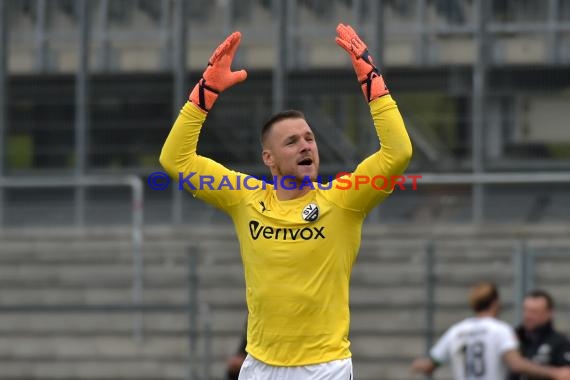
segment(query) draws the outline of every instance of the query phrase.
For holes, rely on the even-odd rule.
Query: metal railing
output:
[[[186,265],[186,276],[187,282],[186,286],[187,297],[185,302],[143,302],[142,291],[133,294],[133,299],[131,303],[123,302],[86,304],[78,303],[52,303],[0,304],[0,313],[6,314],[17,313],[34,314],[38,313],[61,314],[71,313],[88,314],[102,313],[107,314],[134,314],[133,338],[137,344],[142,344],[144,338],[143,315],[167,313],[176,313],[185,315],[187,321],[188,359],[186,363],[187,369],[185,379],[190,380],[207,380],[211,379],[212,354],[211,309],[209,304],[198,299],[199,280],[198,271],[198,259],[200,252],[197,246],[190,246],[185,253]],[[137,286],[142,286],[142,281],[136,281]],[[197,344],[201,340],[201,347]]]
[[[474,191],[472,199],[472,221],[476,224],[481,224],[484,219],[484,192],[483,194],[484,185],[517,184],[540,184],[557,183],[570,184],[570,172],[546,172],[524,173],[483,173],[482,172],[469,174],[457,173],[442,174],[428,173],[423,173],[407,174],[407,176],[420,176],[418,180],[418,186],[427,185],[471,185],[474,190],[481,189],[478,191]]]
[[[187,249],[188,277],[188,324],[189,328],[188,341],[189,354],[188,369],[188,380],[210,380],[211,356],[211,327],[210,308],[209,304],[198,300],[199,278],[197,270],[198,266],[198,257],[200,253],[198,246],[192,245]],[[201,330],[203,342],[203,353],[200,359],[198,352],[198,339]],[[202,367],[202,373],[198,373],[198,363],[201,361]],[[198,329],[199,321],[202,321],[202,328]]]
[[[116,177],[104,176],[80,176],[78,177],[29,177],[25,178],[11,177],[0,177],[0,195],[4,189],[35,189],[58,188],[73,188],[82,190],[88,187],[109,187],[126,186],[130,187],[132,196],[132,232],[132,250],[133,266],[132,289],[132,305],[142,305],[144,288],[143,222],[144,190],[142,180],[135,176]],[[134,315],[133,326],[133,335],[138,340],[142,340],[142,328],[143,320],[142,311],[138,310]],[[85,212],[85,202],[77,202],[76,196],[75,209],[76,225],[83,226]],[[0,197],[0,226],[2,226],[4,218],[4,199]]]
[[[242,32],[249,34],[256,44],[271,44],[273,35],[281,27],[283,50],[292,53],[287,60],[289,67],[303,66],[297,57],[304,48],[299,42],[300,36],[317,37],[330,34],[329,18],[323,16],[323,12],[300,1],[254,3],[249,7],[252,11],[265,9],[275,17],[275,30],[268,30],[269,24],[240,20],[232,2],[212,3],[205,2],[197,7],[187,0],[160,0],[143,28],[129,28],[127,19],[135,14],[146,13],[139,2],[124,3],[121,12],[126,17],[116,17],[116,13],[110,9],[111,0],[102,0],[91,5],[89,11],[96,16],[90,21],[94,43],[99,51],[96,69],[111,70],[112,41],[119,42],[138,41],[142,35],[152,45],[156,47],[156,54],[162,56],[157,61],[157,70],[170,69],[174,59],[166,58],[170,44],[177,38],[173,20],[179,14],[188,22],[199,25],[202,39],[217,41],[239,24]],[[326,2],[326,9],[335,12],[343,12],[343,20],[362,27],[369,26],[371,36],[386,34],[389,38],[408,35],[416,40],[418,58],[411,64],[428,64],[433,50],[429,48],[435,37],[471,37],[480,33],[473,16],[482,9],[486,16],[487,32],[494,37],[513,33],[540,35],[546,39],[548,51],[544,61],[551,63],[562,63],[560,53],[563,49],[564,33],[570,32],[570,23],[567,18],[559,16],[565,8],[559,0],[544,1],[540,8],[545,14],[537,17],[519,17],[514,10],[519,9],[532,16],[536,16],[534,10],[524,4],[513,3],[502,12],[494,8],[491,1],[478,0],[467,6],[465,2],[452,2],[462,15],[461,20],[451,21],[445,11],[426,0],[408,1],[409,12],[398,11],[389,1],[375,0],[356,0],[347,6],[340,1]],[[50,29],[49,16],[51,7],[63,15],[66,11],[46,0],[31,1],[31,11],[14,3],[12,12],[32,18],[33,29],[15,36],[12,43],[19,44],[24,40],[35,47],[34,58],[36,71],[45,71],[50,69],[50,57],[54,52],[49,42],[54,40],[70,44],[74,42],[72,34]],[[211,28],[207,20],[222,16],[218,28]],[[308,13],[317,21],[303,24],[300,20]],[[68,16],[79,25],[80,12],[73,12]],[[369,41],[382,50],[384,44],[381,40]],[[204,14],[199,14],[197,9],[204,9]],[[113,30],[109,25],[120,26]],[[505,14],[509,20],[501,20]],[[263,28],[265,33],[258,33]]]

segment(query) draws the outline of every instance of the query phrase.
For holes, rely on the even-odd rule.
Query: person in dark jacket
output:
[[[247,343],[247,322],[243,331],[238,350],[228,359],[226,367],[226,380],[237,380],[243,363],[247,355],[246,349]]]
[[[523,322],[516,330],[520,345],[520,351],[522,356],[538,364],[558,367],[570,365],[570,342],[566,336],[556,331],[553,324],[554,301],[550,294],[542,290],[534,290],[527,294],[524,300],[523,309]],[[508,380],[534,380],[527,377],[516,374],[511,374]]]

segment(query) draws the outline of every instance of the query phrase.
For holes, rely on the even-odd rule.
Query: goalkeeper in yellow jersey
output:
[[[336,178],[329,187],[323,188],[316,183],[319,166],[319,156],[314,134],[300,111],[285,111],[273,116],[261,130],[262,158],[274,178],[273,185],[227,168],[212,160],[197,154],[196,149],[202,125],[220,93],[247,78],[245,70],[232,72],[230,67],[241,38],[240,32],[233,33],[215,50],[202,77],[191,92],[189,100],[182,109],[164,145],[160,158],[161,164],[168,174],[179,181],[196,197],[226,212],[233,220],[240,245],[240,252],[244,268],[248,311],[247,356],[239,376],[241,380],[259,379],[270,380],[352,379],[352,365],[349,338],[349,284],[351,273],[360,245],[362,224],[368,213],[391,193],[391,188],[381,189],[369,182],[354,186],[335,186],[340,183],[346,184],[354,178],[390,177],[402,174],[411,159],[412,147],[399,111],[369,53],[367,47],[350,26],[338,24],[336,41],[349,55],[370,110],[381,145],[379,150],[361,162],[350,175]],[[210,179],[206,186],[205,176]]]

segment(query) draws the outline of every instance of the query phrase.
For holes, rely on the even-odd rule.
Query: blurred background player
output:
[[[228,358],[226,372],[226,380],[237,380],[239,376],[240,369],[247,355],[246,347],[247,343],[247,322],[244,327],[245,327],[241,337],[239,346],[235,354]]]
[[[567,337],[554,329],[553,315],[554,309],[554,301],[550,294],[543,290],[533,290],[526,295],[523,305],[523,320],[521,325],[517,327],[516,331],[520,346],[519,350],[524,357],[538,364],[556,366],[554,367],[566,366],[570,366],[570,343]],[[536,379],[534,378],[514,373],[509,376],[509,380],[515,380]]]
[[[561,380],[570,378],[570,368],[556,368],[537,365],[523,358],[518,351],[518,342],[512,328],[504,322],[497,319],[500,309],[500,302],[498,289],[493,283],[481,282],[472,287],[469,297],[469,303],[475,315],[451,326],[431,350],[429,358],[416,359],[412,365],[412,371],[431,375],[441,365],[447,362],[451,363],[453,374],[455,380],[468,380],[472,379],[491,380],[505,379],[507,375],[507,367],[514,372],[539,377]]]

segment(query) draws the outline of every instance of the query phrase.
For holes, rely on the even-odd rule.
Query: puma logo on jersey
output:
[[[324,231],[325,227],[324,226],[320,227],[290,228],[277,228],[263,225],[256,221],[251,220],[249,224],[250,233],[253,240],[256,240],[261,237],[268,240],[293,240],[291,241],[300,240],[310,240],[325,239]]]
[[[266,211],[272,211],[268,209],[267,209],[264,203],[264,201],[259,201],[260,206],[262,207],[261,212],[264,213]]]

